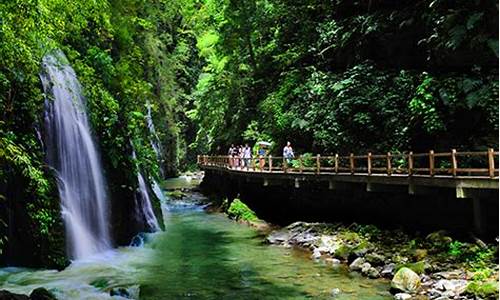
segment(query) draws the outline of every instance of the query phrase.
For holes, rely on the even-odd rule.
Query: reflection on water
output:
[[[207,214],[196,204],[200,199],[187,197],[183,202],[169,201],[163,204],[166,224],[166,231],[145,235],[145,247],[124,247],[93,257],[75,262],[68,268],[60,272],[49,270],[30,270],[14,268],[5,268],[0,271],[0,280],[1,288],[20,293],[28,293],[36,287],[43,286],[54,292],[61,299],[126,299],[120,296],[110,296],[109,291],[114,288],[122,287],[127,289],[128,297],[137,299],[140,292],[140,299],[201,299],[332,299],[331,291],[335,288],[341,289],[340,294],[334,299],[390,299],[387,282],[362,278],[358,274],[350,273],[343,267],[334,268],[323,263],[315,263],[308,258],[309,254],[302,251],[275,246],[263,245],[262,240],[257,231],[244,225],[234,223],[221,214]]]

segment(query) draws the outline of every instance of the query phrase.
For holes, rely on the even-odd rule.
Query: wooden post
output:
[[[272,172],[272,157],[273,156],[269,155],[268,160],[269,167],[269,171]]]
[[[316,158],[317,172],[317,174],[320,174],[320,167],[321,169],[320,164],[320,155],[318,154]]]
[[[434,176],[434,167],[435,169],[434,162],[434,152],[435,151],[431,150],[429,152],[429,172],[430,176]]]
[[[413,153],[414,152],[410,151],[408,157],[408,172],[409,176],[412,176],[413,174],[413,167],[414,163],[413,158]]]
[[[334,163],[335,171],[336,175],[338,172],[339,158],[338,160],[339,156],[338,154],[335,154],[335,158]]]
[[[488,172],[490,177],[493,178],[495,177],[495,170],[494,153],[494,149],[490,148],[488,150]]]
[[[388,152],[387,155],[387,172],[388,176],[391,176],[392,172],[392,157],[391,152]]]
[[[372,155],[370,151],[367,156],[367,165],[368,175],[371,175],[372,173]]]
[[[352,152],[350,155],[350,168],[351,174],[354,174],[355,173],[354,166],[354,155]]]
[[[287,173],[288,163],[287,164],[287,160],[284,156],[283,158],[283,167],[284,173]]]
[[[452,149],[451,153],[452,169],[452,173],[453,177],[456,177],[457,173],[457,162],[456,153],[456,149]]]
[[[303,171],[303,166],[302,155],[300,155],[299,158],[299,170],[301,174]]]

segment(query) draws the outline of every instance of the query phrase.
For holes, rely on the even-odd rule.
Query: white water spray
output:
[[[65,225],[69,258],[80,259],[105,250],[111,246],[108,224],[108,199],[105,187],[106,185],[98,152],[92,137],[80,84],[74,72],[61,50],[44,57],[41,78],[45,94],[48,95],[45,106],[45,126],[48,163],[55,169],[58,179],[58,187],[61,200],[62,214]]]

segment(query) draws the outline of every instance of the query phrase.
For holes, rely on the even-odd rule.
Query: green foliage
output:
[[[498,296],[499,289],[498,288],[498,282],[499,281],[495,280],[494,281],[490,281],[482,283],[480,282],[473,281],[469,283],[466,289],[466,292],[473,295],[478,296],[482,298],[487,298],[491,297],[494,298]]]
[[[234,199],[231,203],[227,211],[228,216],[236,220],[249,221],[257,221],[258,219],[254,211],[253,211],[245,204],[238,199]]]
[[[453,256],[457,257],[462,255],[463,253],[463,249],[462,251],[463,245],[461,242],[457,241],[453,241],[453,242],[449,244],[449,248],[448,253]]]
[[[438,114],[438,110],[436,106],[437,102],[436,98],[435,98],[431,89],[434,85],[433,79],[426,74],[424,74],[424,78],[421,84],[417,87],[416,92],[416,96],[409,102],[410,111],[418,121],[417,122],[422,124],[424,130],[428,133],[433,133],[445,130],[443,122]]]
[[[280,145],[291,140],[297,152],[342,153],[368,151],[393,152],[425,148],[448,150],[450,146],[474,149],[484,144],[497,145],[497,81],[494,77],[496,66],[498,42],[494,14],[499,8],[490,3],[460,1],[453,5],[446,1],[430,0],[417,3],[404,2],[385,5],[360,2],[338,1],[333,3],[322,1],[306,1],[299,4],[288,1],[208,2],[189,13],[199,24],[194,31],[204,67],[193,95],[195,107],[188,113],[198,129],[195,142],[190,145],[192,150],[221,152],[231,143],[252,142],[258,136],[264,136]],[[471,123],[466,126],[460,121],[465,115]]]

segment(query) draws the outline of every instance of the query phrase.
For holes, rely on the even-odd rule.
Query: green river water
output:
[[[143,247],[122,247],[88,259],[74,262],[63,271],[10,268],[0,269],[0,288],[19,293],[29,293],[35,288],[42,286],[50,290],[60,299],[127,299],[120,296],[109,296],[112,288],[124,287],[132,299],[199,299],[393,299],[388,292],[388,281],[366,279],[355,273],[351,273],[343,266],[334,267],[323,262],[314,262],[309,258],[310,254],[302,250],[263,244],[263,238],[255,229],[229,220],[223,214],[205,212],[196,202],[199,196],[194,195],[183,201],[162,204],[166,231],[148,235]],[[166,183],[167,188],[191,183],[179,178]],[[339,289],[340,293],[333,297],[331,289]]]

